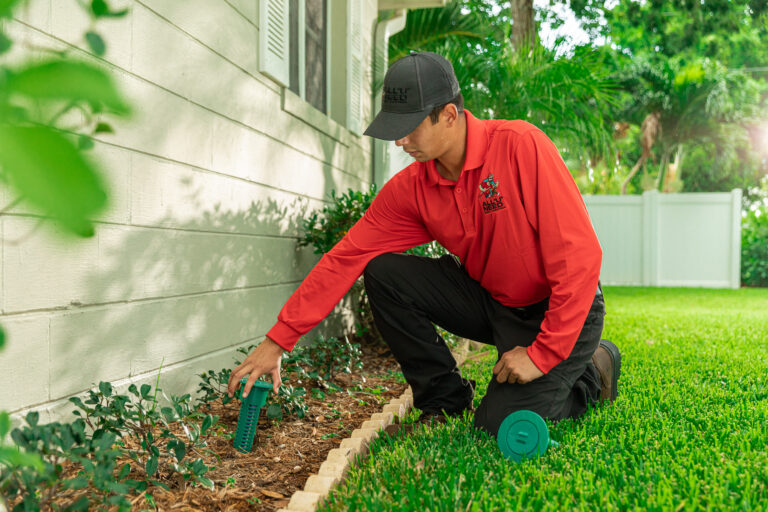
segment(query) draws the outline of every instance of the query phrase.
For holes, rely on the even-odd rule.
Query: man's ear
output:
[[[454,126],[458,118],[458,111],[456,105],[452,103],[448,103],[443,109],[440,114],[443,119],[446,123],[446,126],[450,128]]]

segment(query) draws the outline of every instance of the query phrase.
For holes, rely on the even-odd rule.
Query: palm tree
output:
[[[636,122],[643,117],[643,140],[648,139],[648,146],[628,177],[627,183],[646,160],[653,146],[659,155],[659,169],[656,180],[656,188],[661,191],[671,191],[674,182],[680,183],[686,150],[693,144],[711,141],[727,145],[735,139],[747,137],[746,123],[757,117],[760,98],[758,85],[742,73],[730,71],[718,63],[703,60],[681,65],[671,60],[642,61],[632,66],[625,72],[620,80],[625,90],[631,93],[632,100],[619,117]],[[653,137],[647,137],[649,130],[654,132]],[[649,118],[655,119],[656,123],[648,123]]]
[[[509,27],[502,27],[492,19],[464,8],[462,2],[454,0],[443,8],[409,11],[405,29],[390,40],[391,62],[413,51],[431,51],[442,55],[453,63],[468,108],[480,117],[489,118],[522,119],[537,125],[564,148],[583,162],[609,158],[614,154],[610,111],[617,105],[615,86],[608,77],[595,54],[587,50],[576,51],[573,56],[557,58],[557,49],[551,50],[537,44],[514,48],[509,38]]]

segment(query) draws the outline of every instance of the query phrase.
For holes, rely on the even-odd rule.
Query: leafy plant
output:
[[[305,418],[308,408],[305,400],[306,394],[306,388],[283,383],[278,390],[277,395],[272,394],[267,402],[267,418],[280,421],[287,416],[294,416],[298,418]]]
[[[741,272],[742,283],[748,286],[768,286],[768,178],[763,178],[762,188],[749,191],[756,197],[744,211],[742,219]]]
[[[105,207],[107,200],[106,190],[96,165],[83,152],[93,146],[91,136],[112,131],[112,127],[102,118],[106,115],[127,116],[131,110],[118,91],[110,74],[101,67],[70,57],[66,51],[48,50],[48,56],[41,61],[26,60],[14,67],[0,64],[0,182],[14,190],[18,197],[11,206],[23,201],[47,216],[59,221],[66,230],[79,236],[88,237],[94,234],[92,218]],[[93,0],[85,6],[94,21],[84,37],[94,54],[101,56],[107,50],[103,40],[93,25],[99,18],[124,16],[128,11],[113,11],[105,0]],[[0,5],[0,19],[10,19],[15,8],[21,4],[21,0],[5,0]],[[61,121],[72,110],[79,112],[84,122],[75,126],[64,126]],[[0,55],[6,53],[14,44],[5,32],[0,31]]]
[[[331,192],[331,204],[324,207],[321,211],[316,210],[312,212],[308,218],[303,221],[305,235],[299,242],[299,247],[313,245],[315,254],[324,254],[331,250],[363,215],[369,207],[377,192],[376,185],[372,183],[367,191],[355,191],[351,189],[337,197],[335,190]]]
[[[198,386],[198,393],[203,395],[197,399],[203,403],[208,403],[217,399],[221,399],[223,405],[230,403],[233,399],[228,396],[226,390],[231,373],[231,368],[223,368],[217,372],[212,369],[199,375],[202,381]]]
[[[218,421],[218,417],[197,412],[192,407],[190,394],[170,397],[170,405],[158,409],[157,388],[153,394],[151,385],[145,384],[138,388],[134,383],[127,389],[131,396],[115,394],[110,383],[101,381],[97,390],[90,390],[85,400],[75,397],[69,399],[77,408],[74,414],[82,416],[86,424],[95,431],[108,431],[121,437],[121,452],[135,462],[137,468],[141,468],[145,474],[145,482],[167,488],[158,478],[167,473],[179,473],[184,480],[212,489],[214,483],[204,476],[210,468],[204,463],[201,451],[212,454],[207,448],[207,436]],[[180,426],[184,436],[176,435],[171,429],[172,423]]]
[[[267,418],[279,421],[291,416],[301,418],[306,415],[308,408],[306,402],[307,388],[290,384],[290,374],[295,374],[300,385],[304,379],[311,381],[317,385],[312,391],[314,398],[326,395],[322,390],[335,392],[338,388],[333,385],[334,376],[340,372],[350,373],[353,367],[362,367],[361,354],[359,345],[350,343],[346,337],[343,342],[334,337],[326,338],[319,336],[309,345],[296,347],[293,351],[284,353],[281,362],[283,381],[276,394],[268,394],[266,406]],[[225,394],[231,370],[225,368],[217,372],[213,370],[200,374],[201,382],[198,387],[201,403],[207,403],[220,398],[225,405],[233,400]],[[238,352],[247,356],[257,345],[238,348]]]
[[[343,342],[334,337],[326,338],[322,336],[318,336],[313,343],[304,348],[311,366],[307,373],[310,378],[319,382],[332,381],[335,374],[339,372],[350,373],[352,367],[362,368],[361,353],[359,344],[353,344],[345,337]]]
[[[71,424],[53,423],[40,425],[38,412],[29,412],[26,417],[27,425],[13,430],[11,436],[15,444],[14,448],[4,447],[5,456],[0,456],[0,495],[5,496],[16,505],[11,508],[13,512],[55,507],[60,510],[87,510],[97,507],[117,506],[121,510],[127,510],[131,507],[124,495],[135,489],[143,487],[141,483],[128,478],[131,467],[126,464],[117,470],[117,461],[121,453],[114,446],[118,438],[115,434],[104,430],[97,430],[92,436],[86,435],[86,423],[81,418]],[[4,437],[10,424],[6,413],[0,416],[0,434]],[[66,468],[74,463],[82,468],[74,474]]]

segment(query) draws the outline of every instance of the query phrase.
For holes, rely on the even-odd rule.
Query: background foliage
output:
[[[583,193],[637,193],[653,188],[663,191],[722,191],[753,187],[768,170],[768,86],[768,15],[765,1],[708,0],[698,2],[572,0],[569,9],[589,35],[588,44],[573,44],[565,37],[546,47],[536,41],[527,47],[511,44],[514,25],[525,22],[513,3],[490,0],[454,0],[443,9],[409,10],[406,28],[390,40],[391,61],[413,50],[436,51],[453,62],[469,109],[482,117],[522,119],[537,125],[555,141]],[[536,9],[536,20],[556,29],[564,24],[563,3],[550,1],[548,7]],[[659,126],[643,122],[654,115],[659,116]]]
[[[759,188],[760,179],[768,174],[768,3],[763,0],[706,0],[698,1],[572,0],[567,6],[553,0],[526,13],[521,1],[452,0],[442,9],[409,10],[405,29],[390,39],[390,62],[412,51],[435,51],[452,61],[469,110],[483,118],[523,119],[541,128],[555,142],[582,193],[597,194],[641,193],[654,188],[663,192],[722,192],[741,187],[747,197]],[[765,217],[756,210],[744,209],[742,271],[744,284],[764,283],[764,270],[768,260],[763,248],[768,242],[764,233]],[[535,16],[539,28],[546,22],[553,30],[565,25],[568,14],[574,17],[588,36],[586,43],[573,44],[566,35],[545,47],[539,38],[528,38],[527,45],[513,44],[515,24],[528,25],[523,16]]]

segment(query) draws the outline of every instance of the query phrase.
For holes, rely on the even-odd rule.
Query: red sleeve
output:
[[[540,130],[535,129],[523,135],[514,151],[513,157],[520,172],[521,187],[527,219],[538,235],[545,274],[551,289],[549,305],[536,340],[527,349],[528,356],[542,372],[546,373],[570,355],[594,299],[599,280],[602,252],[581,194],[555,146]]]
[[[383,253],[398,252],[429,242],[433,239],[422,223],[414,205],[406,202],[413,196],[407,171],[403,171],[387,183],[378,194],[365,214],[331,250],[324,255],[285,304],[278,316],[278,321],[266,335],[286,350],[292,350],[299,338],[313,328],[329,314],[360,275],[370,260]]]

